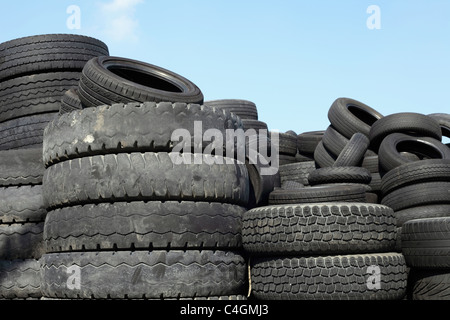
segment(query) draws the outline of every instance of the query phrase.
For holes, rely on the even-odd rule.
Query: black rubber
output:
[[[279,132],[279,153],[282,154],[296,157],[295,156],[297,153],[297,136],[292,134]]]
[[[239,99],[219,99],[217,100],[213,100],[205,101],[204,104],[205,105],[217,108],[224,109],[237,115],[242,119],[253,120],[258,120],[258,111],[255,103],[251,101]]]
[[[300,153],[313,154],[319,142],[323,139],[325,131],[321,130],[317,131],[306,132],[302,133],[297,136],[297,148]]]
[[[366,200],[365,194],[366,190],[362,185],[335,184],[333,185],[325,185],[310,187],[298,190],[289,190],[277,189],[270,193],[269,198],[269,205],[289,204],[310,203],[333,202],[359,202],[364,203]]]
[[[60,102],[59,115],[82,109],[84,108],[84,107],[79,97],[77,87],[73,87],[64,92]]]
[[[157,249],[170,250],[179,249],[184,250],[196,248],[202,250],[238,249],[242,247],[241,230],[241,219],[247,209],[235,205],[201,202],[162,202],[154,201],[146,202],[134,201],[132,202],[116,202],[112,204],[106,203],[95,205],[73,206],[48,212],[44,229],[44,239],[46,246],[46,252],[54,252],[92,250]]]
[[[407,221],[415,219],[421,219],[441,217],[450,217],[450,204],[439,204],[435,205],[431,205],[417,206],[395,212],[395,215],[397,219],[397,226],[400,227]]]
[[[370,184],[372,179],[372,175],[367,169],[360,167],[328,167],[316,169],[309,174],[308,179],[309,185],[315,186],[316,185],[336,183],[347,183]]]
[[[0,123],[0,151],[8,150],[35,148],[42,148],[44,130],[48,123],[58,116],[58,112],[54,112],[50,113],[45,113],[22,117]]]
[[[191,81],[173,72],[157,66],[141,61],[119,57],[107,56],[102,56],[91,59],[87,62],[83,69],[78,88],[78,93],[83,104],[87,107],[93,107],[105,104],[110,105],[116,103],[143,102],[149,101],[158,102],[164,101],[169,102],[179,102],[199,104],[203,104],[203,95],[200,89]]]
[[[386,195],[392,191],[405,186],[414,184],[427,182],[450,181],[450,159],[427,159],[429,160],[424,160],[406,163],[391,170],[383,176],[382,180],[381,189],[382,193]]]
[[[428,116],[436,120],[439,124],[441,128],[441,132],[443,137],[445,137],[450,138],[450,114],[442,113],[436,113],[432,114],[429,114]]]
[[[348,139],[350,139],[355,133],[359,132],[367,136],[368,136],[372,125],[379,119],[383,118],[383,115],[371,107],[356,100],[347,98],[338,98],[333,103],[328,112],[328,118],[332,126],[340,133]]]
[[[398,300],[403,299],[406,293],[407,281],[407,268],[404,257],[399,253],[376,253],[372,254],[366,254],[331,256],[321,256],[257,258],[251,260],[251,285],[254,298],[261,300]],[[375,280],[381,281],[379,289],[373,287]],[[378,279],[374,274],[377,270],[373,266],[378,267],[380,272]]]
[[[0,260],[0,300],[37,300],[42,297],[41,288],[40,265],[39,260],[33,259],[26,259],[24,260]]]
[[[436,139],[428,137],[417,137],[408,135],[401,133],[394,133],[387,136],[382,143],[379,150],[379,162],[381,167],[387,172],[405,163],[414,161],[408,156],[402,155],[401,152],[406,152],[415,154],[421,159],[450,159],[450,149],[440,141]]]
[[[32,185],[41,184],[45,168],[42,159],[42,148],[31,148],[27,149],[7,150],[0,151],[0,186],[13,186]]]
[[[289,180],[298,182],[304,185],[309,185],[308,177],[311,172],[315,169],[315,165],[314,161],[307,161],[303,162],[298,162],[290,164],[281,165],[279,168],[280,181],[282,183]]]
[[[450,217],[436,217],[438,218],[417,219],[408,221],[403,224],[401,237],[402,243],[402,251],[408,265],[413,268],[450,268]]]
[[[364,156],[365,155],[369,145],[369,141],[367,137],[361,133],[355,133],[346,145],[342,150],[336,159],[333,165],[335,167],[346,167],[361,166]]]
[[[322,140],[318,145],[314,153],[314,159],[317,168],[331,167],[333,166],[335,162],[337,157],[333,155],[324,145]]]
[[[66,91],[71,87],[77,85],[80,77],[81,72],[53,72],[20,77],[16,78],[0,83],[0,122],[2,122],[16,118],[36,114],[50,112],[55,112],[59,111],[61,103],[61,99]]]
[[[333,203],[325,204],[300,204],[269,206],[251,209],[243,215],[242,237],[244,249],[252,255],[294,255],[298,256],[315,255],[344,254],[379,252],[389,252],[395,249],[396,237],[396,222],[393,210],[385,206],[374,204],[348,203]]]
[[[175,163],[173,159],[177,154],[147,152],[127,154],[123,153],[79,158],[58,163],[47,168],[43,178],[43,196],[47,208],[72,205],[117,201],[179,200],[231,203],[246,206],[249,198],[249,179],[247,170],[244,164],[233,159],[199,154],[183,154],[183,163]],[[214,164],[207,164],[214,161],[218,161]]]
[[[419,113],[403,112],[401,113],[397,113],[386,116],[374,123],[371,128],[369,135],[370,145],[373,150],[378,151],[381,144],[384,138],[393,133],[402,133],[424,137],[430,137],[441,141],[442,137],[442,132],[439,123],[431,117]]]
[[[420,206],[442,204],[442,205],[450,203],[450,182],[428,182],[424,183],[419,183],[402,187],[395,190],[382,197],[381,203],[390,207],[395,211],[399,211],[413,207]]]
[[[142,103],[117,104],[92,108],[88,108],[62,115],[47,125],[43,137],[43,156],[44,162],[47,166],[61,161],[89,155],[141,151],[163,151],[170,152],[176,146],[181,152],[185,148],[199,153],[212,143],[203,139],[204,132],[209,129],[215,129],[221,132],[225,140],[226,136],[226,129],[242,129],[242,122],[237,116],[227,111],[194,104],[161,102],[163,103],[146,102]],[[187,137],[173,137],[173,132],[178,129],[185,130],[188,135]],[[200,122],[202,131],[200,141],[196,135],[195,122]],[[226,149],[222,154],[226,156]]]
[[[42,193],[42,185],[35,185],[33,186],[3,187],[0,187],[0,224],[11,223],[42,222],[44,221],[47,213],[44,203]]]
[[[408,279],[408,287],[407,298],[408,300],[437,301],[447,301],[450,294],[450,273],[448,269],[434,270],[415,268],[411,268]]]
[[[108,47],[101,41],[90,37],[73,34],[46,34],[20,38],[1,43],[0,46],[0,81],[4,81],[16,77],[46,72],[75,70],[79,72],[85,66],[86,62],[95,57],[100,56],[104,56],[109,54]]]
[[[45,254],[42,258],[41,267],[42,282],[41,289],[44,297],[55,298],[100,299],[156,299],[198,297],[240,295],[245,294],[247,279],[245,258],[239,253],[230,251],[190,250],[155,250],[153,251],[110,251],[76,252]],[[79,288],[75,285],[78,274]]]
[[[0,249],[0,260],[34,259],[39,259],[45,252],[43,238],[44,222],[31,223],[0,224]]]

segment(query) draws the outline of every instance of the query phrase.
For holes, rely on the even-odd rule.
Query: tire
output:
[[[222,99],[218,100],[213,100],[205,101],[204,104],[208,106],[226,110],[230,112],[235,114],[242,119],[251,120],[258,120],[258,113],[256,105],[252,102],[247,100],[235,99]]]
[[[115,104],[111,106],[102,106],[94,108],[88,108],[62,115],[50,123],[45,130],[43,136],[43,160],[46,166],[66,160],[91,155],[140,151],[171,152],[175,146],[182,148],[192,149],[192,152],[201,149],[195,153],[203,152],[204,148],[211,144],[203,139],[199,142],[195,139],[196,132],[195,121],[201,121],[202,130],[213,129],[219,130],[226,138],[226,129],[242,129],[242,122],[238,117],[224,110],[192,104],[162,102],[162,103],[147,102],[142,104],[135,103],[125,104]],[[186,130],[189,135],[186,139],[183,135],[172,138],[173,134],[176,129]]]
[[[33,299],[40,299],[42,296],[41,289],[40,266],[39,261],[34,259],[27,259],[23,260],[0,260],[0,300],[5,299],[11,300],[26,299],[26,300]]]
[[[288,190],[299,190],[304,188],[306,186],[296,181],[286,180],[281,185],[281,189]]]
[[[284,165],[296,163],[296,156],[289,155],[279,154],[279,165],[280,167]]]
[[[367,150],[368,150],[369,142],[368,138],[364,135],[360,133],[355,133],[341,152],[338,156],[336,160],[333,165],[335,167],[348,167],[361,166],[364,156]]]
[[[390,207],[395,211],[399,211],[413,207],[420,206],[440,204],[450,204],[450,182],[427,182],[425,183],[420,183],[403,187],[389,193],[382,198],[381,203]]]
[[[282,154],[291,156],[295,157],[297,153],[297,137],[294,135],[287,133],[281,133],[280,131],[279,136],[279,153]]]
[[[309,174],[308,179],[309,185],[313,186],[326,184],[341,183],[350,183],[365,184],[369,185],[371,181],[372,177],[371,173],[367,169],[360,167],[327,167],[325,168],[320,168],[313,171]]]
[[[44,113],[15,119],[0,123],[0,151],[33,148],[42,148],[44,130],[48,123],[57,117],[59,113]]]
[[[419,269],[413,268],[408,281],[408,300],[427,300],[436,301],[447,300],[450,293],[450,272],[447,270],[433,270]]]
[[[265,300],[400,300],[405,296],[407,283],[407,269],[404,258],[400,253],[376,253],[369,254],[316,257],[281,257],[252,259],[251,270],[251,283],[252,291],[256,299]],[[372,270],[374,266],[378,267],[380,272],[379,277],[381,281],[380,289],[372,287],[373,272],[377,270]]]
[[[295,181],[300,183],[304,185],[309,185],[308,177],[311,172],[315,170],[315,165],[314,161],[309,161],[307,162],[298,162],[290,164],[282,165],[279,168],[280,181],[283,183],[286,181]]]
[[[385,138],[382,143],[379,150],[379,158],[380,166],[387,172],[403,164],[414,161],[409,158],[399,153],[403,151],[416,154],[422,159],[450,159],[450,149],[439,141],[433,138],[427,137],[415,137],[400,133],[393,133]]]
[[[442,132],[439,123],[434,119],[428,116],[422,114],[416,113],[403,112],[389,115],[384,117],[373,124],[370,131],[369,137],[371,148],[377,152],[383,140],[389,135],[395,133],[402,133],[424,137],[430,137],[440,141],[442,140]]]
[[[279,173],[271,175],[266,174],[263,170],[267,170],[269,166],[264,164],[258,163],[252,163],[247,159],[245,163],[247,170],[249,178],[250,192],[247,208],[251,208],[253,207],[267,205],[269,195],[276,187],[280,187],[281,183]]]
[[[325,148],[330,151],[330,152],[334,157],[338,157],[343,150],[349,142],[351,140],[340,134],[331,124],[325,132],[322,140]],[[368,149],[365,153],[364,157],[372,157],[377,155],[372,150]]]
[[[269,133],[267,123],[264,122],[259,120],[247,119],[241,119],[243,125],[243,129],[246,131],[250,129],[254,129],[256,131],[256,135],[260,133],[260,130],[266,130],[267,134]]]
[[[316,167],[321,168],[327,167],[331,167],[333,166],[335,162],[337,157],[332,154],[324,145],[323,142],[320,142],[317,147],[314,153],[314,160],[316,163]]]
[[[328,113],[328,117],[332,126],[345,137],[349,140],[355,133],[359,132],[367,136],[368,136],[372,125],[384,116],[372,108],[360,102],[353,99],[343,98],[338,98],[331,106]]]
[[[79,110],[84,108],[83,104],[82,104],[78,94],[78,90],[76,86],[67,90],[63,95],[61,99],[59,111],[59,115],[61,115],[65,113],[69,113],[73,111]]]
[[[186,251],[177,250],[165,251],[117,251],[77,252],[45,254],[41,260],[42,293],[44,297],[55,298],[102,299],[156,299],[219,296],[240,295],[244,294],[246,283],[246,262],[241,254],[229,251],[192,250]],[[79,287],[66,285],[72,280],[71,276],[74,271],[79,273]]]
[[[96,250],[129,250],[142,249],[181,250],[194,249],[205,250],[238,249],[242,247],[241,230],[241,219],[246,210],[239,206],[217,203],[195,202],[159,202],[155,201],[145,202],[133,201],[135,202],[116,202],[112,204],[107,203],[69,207],[55,210],[48,213],[44,230],[44,238],[47,253],[54,252]]]
[[[81,72],[55,72],[49,73],[38,74],[11,79],[0,84],[0,122],[2,122],[17,118],[41,113],[54,112],[60,111],[61,98],[66,90],[73,86],[77,86]]]
[[[63,206],[116,201],[143,201],[158,200],[199,201],[229,203],[246,206],[249,198],[249,181],[247,169],[244,164],[229,158],[199,154],[183,154],[183,163],[177,164],[172,161],[173,154],[162,152],[158,153],[148,152],[87,157],[61,162],[47,168],[43,178],[43,191],[44,199],[47,209]],[[211,161],[217,161],[216,164],[207,164]]]
[[[436,120],[439,124],[441,128],[441,132],[443,137],[450,137],[450,114],[442,113],[435,113],[433,114],[429,114],[428,116]]]
[[[255,208],[245,213],[243,217],[242,236],[244,250],[253,256],[258,255],[293,255],[297,256],[347,254],[377,252],[389,252],[395,249],[396,239],[396,222],[393,210],[385,206],[374,204],[348,203],[332,203],[322,204],[298,204],[271,206]]]
[[[83,69],[78,88],[80,98],[83,104],[87,107],[94,107],[105,104],[110,105],[115,103],[144,102],[148,101],[157,102],[167,101],[168,102],[178,102],[198,104],[203,104],[203,95],[200,89],[193,83],[187,79],[171,71],[140,61],[125,58],[106,56],[96,57],[88,61]]]
[[[39,222],[44,221],[47,213],[42,196],[42,185],[36,185],[34,186],[4,187],[0,187],[0,224],[12,223],[16,223]]]
[[[6,150],[0,152],[0,186],[6,187],[15,186],[32,185],[41,184],[45,168],[42,159],[42,148],[31,148],[29,149]]]
[[[425,160],[406,163],[395,168],[390,171],[383,176],[381,189],[383,194],[387,194],[399,188],[410,185],[427,182],[450,182],[450,159],[428,159],[430,160]]]
[[[275,190],[269,194],[269,205],[291,204],[310,203],[333,202],[359,202],[363,203],[367,200],[365,195],[366,189],[361,185],[347,185],[337,184],[335,185],[327,185],[310,187],[299,190]]]
[[[419,206],[413,207],[395,212],[395,215],[397,219],[397,226],[401,227],[404,223],[410,220],[421,219],[433,218],[440,217],[450,217],[450,204],[440,204],[436,205],[431,205]]]
[[[306,154],[313,154],[319,142],[323,139],[325,131],[312,131],[310,132],[306,132],[302,133],[297,136],[297,146],[298,152]]]
[[[413,268],[426,268],[430,269],[437,268],[449,268],[450,266],[450,218],[447,217],[434,218],[411,220],[404,223],[402,227],[402,251],[408,265]]]
[[[103,56],[109,54],[107,46],[99,40],[89,37],[72,34],[68,35],[62,34],[47,34],[20,38],[1,43],[0,46],[0,61],[2,61],[0,68],[0,81],[5,81],[12,78],[45,72],[76,70],[82,70],[87,61],[97,56]]]
[[[39,259],[44,253],[43,232],[44,226],[44,222],[40,222],[36,223],[26,223],[22,224],[18,223],[12,224],[0,224],[0,249],[0,260],[36,259]]]

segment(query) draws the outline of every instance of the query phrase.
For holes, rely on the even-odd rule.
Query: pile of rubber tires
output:
[[[193,300],[214,299],[289,300],[357,299],[378,300],[421,299],[446,299],[450,286],[450,266],[448,258],[450,230],[450,149],[441,140],[450,133],[449,115],[400,113],[386,116],[357,100],[338,98],[328,111],[329,128],[298,134],[292,130],[276,134],[259,118],[256,104],[248,100],[230,99],[204,101],[203,93],[193,82],[169,70],[144,62],[109,55],[107,46],[99,40],[75,35],[43,35],[13,40],[0,45],[0,231],[0,299],[86,299]],[[228,135],[230,131],[251,133],[242,141]],[[279,167],[276,173],[267,174],[274,160]],[[256,161],[249,151],[257,140]]]
[[[42,159],[43,132],[46,125],[58,116],[63,94],[70,88],[77,85],[84,65],[87,61],[96,56],[108,54],[108,49],[103,42],[88,37],[71,35],[43,35],[18,39],[0,44],[0,229],[0,298],[13,298],[36,299],[41,297],[40,282],[40,265],[39,260],[44,252],[43,233],[46,211],[43,200],[42,181],[44,170]]]

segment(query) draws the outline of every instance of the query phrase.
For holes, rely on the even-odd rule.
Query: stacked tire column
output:
[[[242,128],[241,119],[226,111],[195,104],[161,102],[157,103],[146,102],[98,106],[64,114],[46,128],[44,139],[44,160],[47,167],[44,176],[44,197],[48,212],[44,230],[46,253],[42,259],[42,291],[45,298],[96,299],[242,299],[246,297],[247,274],[246,260],[242,251],[241,221],[249,196],[249,181],[245,164],[219,156],[188,152],[195,146],[194,121],[202,121],[203,129],[214,128],[222,130]],[[189,141],[172,141],[172,133],[177,129],[183,129],[190,133]],[[171,152],[178,142],[187,144],[183,153]]]
[[[40,298],[39,259],[43,252],[43,240],[42,236],[46,211],[43,203],[42,190],[42,178],[44,170],[42,159],[43,130],[46,124],[58,115],[61,98],[66,90],[77,85],[84,65],[92,57],[108,54],[108,49],[104,43],[93,38],[75,35],[40,35],[16,39],[0,44],[0,219],[0,298],[15,299]]]

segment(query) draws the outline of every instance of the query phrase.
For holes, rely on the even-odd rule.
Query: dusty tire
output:
[[[42,185],[36,185],[32,186],[0,187],[0,223],[6,224],[7,223],[18,223],[37,222],[44,221],[47,213],[44,203],[42,193]]]
[[[244,164],[233,159],[199,154],[182,154],[183,163],[177,164],[173,162],[172,156],[178,157],[180,155],[162,152],[156,153],[148,152],[127,154],[123,153],[101,156],[85,157],[77,159],[64,161],[51,166],[46,169],[43,180],[43,196],[47,208],[51,208],[63,206],[116,201],[142,201],[157,200],[200,201],[230,203],[246,206],[249,198],[249,179],[247,170]]]
[[[91,250],[105,250],[154,249],[171,250],[204,249],[218,250],[223,249],[230,250],[242,247],[241,230],[241,219],[246,209],[238,206],[218,203],[194,202],[159,202],[155,201],[145,202],[135,201],[131,202],[120,202],[68,207],[48,212],[44,230],[44,237],[47,253],[52,252]]]
[[[45,254],[41,260],[42,293],[44,297],[55,298],[102,299],[157,299],[239,295],[244,294],[246,282],[246,262],[241,254],[229,251],[212,251],[208,250],[200,251],[192,250],[184,251],[172,250],[156,251],[117,251],[77,252]],[[79,272],[79,287],[71,286],[74,272]]]
[[[0,252],[0,260],[34,259],[39,259],[45,252],[44,248],[43,237],[44,222],[40,222],[36,223],[28,223],[0,224],[0,248],[3,248]]]
[[[61,115],[65,113],[69,113],[73,111],[79,110],[84,108],[82,103],[79,97],[77,87],[74,87],[69,89],[65,91],[61,99],[59,111],[59,115]]]
[[[9,300],[17,300],[40,299],[42,296],[41,290],[40,261],[33,259],[25,259],[23,260],[0,260],[0,300],[6,299]]]
[[[14,186],[32,185],[41,184],[45,168],[42,159],[42,148],[30,148],[28,149],[6,150],[0,152],[0,185],[5,187]]]

